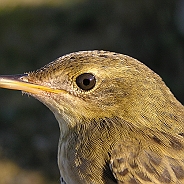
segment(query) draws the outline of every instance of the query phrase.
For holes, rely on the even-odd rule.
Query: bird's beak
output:
[[[14,75],[6,76],[8,75],[2,76],[0,76],[0,87],[3,88],[11,89],[15,90],[19,90],[33,94],[38,94],[44,92],[56,93],[56,94],[65,92],[66,94],[66,91],[61,89],[53,89],[49,87],[44,86],[32,83],[31,84],[28,80],[28,74],[24,74],[22,75]]]

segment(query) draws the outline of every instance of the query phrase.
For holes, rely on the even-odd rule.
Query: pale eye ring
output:
[[[96,85],[96,80],[94,75],[90,73],[84,73],[80,75],[76,78],[76,83],[79,88],[86,91],[91,90],[93,87],[94,89],[95,83]]]

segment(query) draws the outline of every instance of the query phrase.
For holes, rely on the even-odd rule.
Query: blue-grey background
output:
[[[42,3],[34,4],[34,0],[31,4],[30,3],[11,1],[5,5],[0,0],[0,74],[18,74],[34,70],[44,65],[62,55],[75,51],[100,49],[118,52],[129,55],[143,62],[161,76],[180,102],[184,103],[184,1],[182,0],[118,0],[103,0],[49,1],[49,3]],[[59,172],[57,166],[57,146],[59,135],[59,127],[52,113],[43,105],[31,97],[23,96],[20,91],[15,91],[0,89],[0,184],[27,184],[31,183],[40,184],[54,184],[59,183]]]

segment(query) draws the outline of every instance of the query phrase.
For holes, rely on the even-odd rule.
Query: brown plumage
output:
[[[62,183],[73,184],[139,184],[184,183],[184,107],[173,95],[160,77],[142,63],[128,56],[111,52],[99,51],[84,51],[70,54],[59,58],[42,68],[36,71],[20,76],[2,76],[0,79],[0,87],[22,90],[27,93],[33,96],[45,104],[54,114],[59,123],[61,134],[58,149],[58,164],[62,178]]]

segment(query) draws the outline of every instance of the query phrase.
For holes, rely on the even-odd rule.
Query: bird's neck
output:
[[[116,119],[103,118],[105,119],[92,120],[89,122],[83,122],[83,124],[78,124],[67,132],[69,133],[61,136],[59,144],[58,161],[61,174],[64,178],[67,177],[66,180],[71,181],[68,183],[75,183],[69,179],[73,177],[68,177],[67,173],[72,171],[72,176],[76,174],[75,178],[75,182],[81,180],[86,182],[83,183],[93,183],[98,177],[99,184],[103,184],[104,174],[108,179],[110,183],[114,183],[114,179],[112,174],[110,171],[109,163],[111,151],[116,142],[119,141],[121,136],[119,132],[121,124],[118,124]],[[85,175],[80,175],[80,173],[85,173]],[[116,139],[113,138],[116,134]]]

